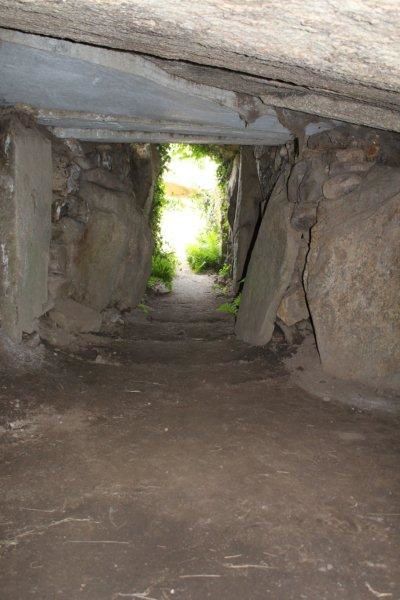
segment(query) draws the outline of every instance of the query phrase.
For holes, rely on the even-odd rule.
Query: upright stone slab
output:
[[[236,327],[236,335],[244,341],[254,345],[265,345],[271,338],[278,308],[283,296],[291,281],[299,248],[301,233],[296,231],[291,227],[290,222],[293,206],[288,202],[287,193],[287,172],[284,172],[280,177],[271,196],[258,232],[257,239],[251,257],[244,285]]]
[[[144,215],[149,219],[151,214],[155,185],[160,169],[160,154],[155,144],[132,144],[131,148],[132,156],[132,180],[137,206],[142,209]]]
[[[108,189],[84,180],[80,187],[79,196],[89,206],[90,215],[82,238],[78,243],[77,255],[71,284],[72,290],[71,294],[74,299],[97,310],[102,310],[109,306],[114,305],[124,309],[136,306],[143,296],[151,268],[152,241],[149,223],[142,210],[136,206],[134,194]]]
[[[234,228],[234,224],[236,211],[237,200],[238,186],[240,166],[240,154],[237,154],[234,159],[230,176],[228,186],[227,192],[228,204],[228,220],[230,227],[233,233]]]
[[[242,146],[240,153],[240,164],[236,207],[233,231],[233,279],[234,289],[237,291],[246,269],[250,247],[251,247],[256,227],[260,214],[260,209],[262,201],[262,196],[255,158],[252,147]]]
[[[46,310],[47,296],[47,283],[51,226],[52,180],[51,144],[37,129],[25,127],[15,116],[0,122],[0,259],[1,263],[0,284],[1,288],[0,305],[1,326],[6,334],[15,341],[20,341],[23,332],[30,333],[35,330],[35,321]]]
[[[305,283],[308,304],[311,314],[322,364],[326,371],[341,378],[367,379],[395,374],[400,367],[400,169],[374,165],[353,193],[338,187],[336,197],[332,198],[333,185],[328,187],[330,199],[323,200],[319,206],[316,225],[312,229],[310,250],[307,259]]]

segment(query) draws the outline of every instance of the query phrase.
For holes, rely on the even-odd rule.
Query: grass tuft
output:
[[[169,252],[161,250],[157,250],[153,255],[152,260],[152,269],[150,278],[148,282],[148,287],[150,288],[154,287],[159,282],[163,282],[170,291],[172,288],[172,283],[177,271],[178,264],[178,260],[174,252]]]
[[[229,302],[223,303],[216,309],[220,312],[222,312],[230,314],[236,316],[238,312],[240,307],[241,296],[239,293],[239,295]]]
[[[200,235],[195,243],[188,245],[186,253],[187,259],[190,267],[195,273],[199,273],[209,271],[218,271],[221,264],[221,246],[220,237],[217,231],[211,230]]]

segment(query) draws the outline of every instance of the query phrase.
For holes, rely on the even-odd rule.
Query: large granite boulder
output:
[[[305,278],[306,293],[314,327],[318,348],[323,366],[329,373],[343,378],[366,379],[394,374],[400,368],[400,311],[399,307],[400,287],[400,170],[384,166],[372,166],[354,190],[356,181],[352,180],[350,185],[346,175],[337,180],[337,174],[323,186],[327,198],[319,204],[316,224],[312,229],[310,250],[307,259]],[[340,163],[340,157],[332,172],[336,174]]]
[[[284,294],[292,280],[300,245],[301,233],[292,228],[290,221],[294,206],[288,201],[287,190],[288,168],[280,176],[269,201],[259,229],[246,276],[236,326],[236,333],[240,339],[254,345],[264,345],[271,339],[278,309]]]

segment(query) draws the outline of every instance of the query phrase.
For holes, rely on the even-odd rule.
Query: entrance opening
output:
[[[149,282],[149,288],[159,290],[164,286],[168,291],[172,289],[174,277],[181,272],[190,273],[219,273],[228,257],[224,253],[227,224],[226,190],[231,161],[227,159],[223,149],[217,146],[176,144],[168,144],[160,147],[161,167],[156,189],[152,222],[153,234],[155,242],[152,264],[152,272]]]

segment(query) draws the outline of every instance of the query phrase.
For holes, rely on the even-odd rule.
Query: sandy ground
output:
[[[41,370],[18,375],[3,369],[0,382],[0,453],[0,600],[116,600],[127,598],[166,600],[340,599],[400,599],[399,417],[391,412],[373,410],[313,394],[299,386],[283,365],[292,353],[277,336],[269,348],[251,349],[233,338],[231,318],[214,310],[218,303],[208,277],[182,275],[173,294],[152,300],[148,319],[138,312],[126,326],[77,354],[49,353]]]

